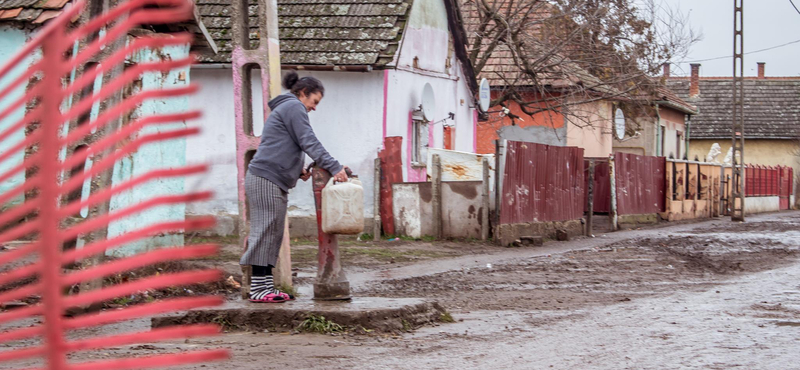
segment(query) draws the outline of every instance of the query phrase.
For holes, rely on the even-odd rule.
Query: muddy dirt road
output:
[[[350,277],[356,296],[408,297],[431,297],[449,310],[457,322],[390,335],[332,335],[276,333],[230,333],[216,338],[160,343],[145,347],[123,347],[97,354],[100,358],[137,355],[150,355],[210,347],[230,348],[234,357],[229,362],[185,367],[180,369],[269,369],[273,368],[318,369],[552,369],[800,369],[797,352],[800,335],[800,211],[750,217],[745,225],[724,220],[614,233],[605,237],[550,244],[538,249],[487,248],[485,253],[421,261],[390,269],[384,265],[371,270],[365,267]],[[147,325],[146,320],[119,326],[116,330],[128,330]]]

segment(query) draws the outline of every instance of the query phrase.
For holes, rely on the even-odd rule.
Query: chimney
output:
[[[663,75],[664,79],[669,79],[670,77],[670,63],[668,62],[663,64]]]
[[[695,97],[700,94],[699,79],[699,71],[701,64],[691,64],[691,74],[689,94],[690,97]]]
[[[763,62],[759,62],[758,65],[758,78],[760,79],[764,79],[765,77],[765,63]]]

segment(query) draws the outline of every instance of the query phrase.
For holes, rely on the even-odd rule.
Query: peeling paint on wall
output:
[[[115,165],[113,173],[113,184],[116,185],[131,178],[159,168],[176,168],[186,164],[185,138],[144,145],[132,155],[121,160]],[[114,197],[111,202],[111,212],[160,195],[184,194],[184,180],[180,178],[165,178],[148,182]],[[178,204],[153,208],[113,223],[109,226],[108,237],[112,238],[122,234],[129,230],[138,229],[159,222],[185,219],[185,204]],[[141,79],[141,89],[146,90],[178,87],[189,84],[188,69],[181,69],[163,73],[145,73]],[[125,256],[160,247],[183,245],[183,234],[166,234],[128,244],[114,251],[114,255]],[[187,96],[179,98],[151,99],[144,102],[134,113],[134,117],[187,111],[189,105]],[[145,50],[133,56],[130,60],[135,63],[141,63],[167,59],[179,59],[188,56],[189,46],[185,45],[152,50]],[[145,128],[140,134],[168,131],[186,127],[186,122],[177,122],[169,125],[157,125]]]
[[[28,32],[13,27],[3,26],[0,30],[0,63],[4,63],[10,58],[14,56],[18,50],[22,48],[29,36]],[[12,147],[25,139],[25,130],[19,130],[0,143],[0,155]],[[4,193],[23,184],[25,179],[25,172],[22,171],[0,184],[0,193]],[[24,118],[25,108],[24,106],[12,113],[0,122],[0,132]],[[22,163],[25,151],[23,150],[11,156],[7,160],[0,162],[0,174]],[[18,99],[25,93],[24,84],[0,100],[0,110],[4,110],[9,104]],[[7,74],[0,84],[5,85],[17,78],[27,67],[28,63],[21,63],[16,69]],[[0,211],[24,201],[24,196],[20,195],[5,204],[0,204]]]

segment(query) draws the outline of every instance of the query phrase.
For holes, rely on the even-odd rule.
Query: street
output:
[[[355,296],[420,297],[437,301],[451,313],[455,321],[393,334],[357,334],[350,332],[329,334],[233,332],[214,337],[114,348],[110,350],[81,354],[76,360],[152,355],[203,348],[229,348],[233,357],[228,362],[189,366],[180,369],[264,369],[289,367],[299,369],[465,369],[489,367],[503,369],[785,369],[800,368],[795,359],[800,330],[800,211],[752,216],[743,224],[721,219],[612,233],[594,238],[548,243],[542,248],[471,247],[474,253],[406,263],[357,268],[351,279]],[[148,328],[149,319],[104,327],[102,335]],[[27,361],[13,366],[35,366]]]

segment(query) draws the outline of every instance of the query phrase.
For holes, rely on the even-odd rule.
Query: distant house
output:
[[[311,0],[278,0],[281,68],[299,70],[300,74],[318,77],[325,85],[326,93],[316,112],[310,113],[311,123],[318,137],[332,155],[359,175],[364,187],[366,218],[372,220],[373,186],[373,162],[386,137],[401,136],[404,181],[426,181],[426,148],[446,148],[467,152],[475,152],[475,77],[465,54],[462,29],[456,2],[452,0],[339,0],[334,3]],[[187,180],[187,187],[209,187],[217,190],[216,201],[186,208],[189,214],[216,214],[227,218],[238,213],[236,174],[233,79],[230,68],[231,38],[231,6],[229,0],[197,0],[198,9],[219,49],[217,53],[208,50],[200,56],[200,64],[192,68],[192,81],[202,87],[201,93],[189,102],[192,107],[205,109],[207,115],[197,123],[204,131],[203,136],[192,140],[186,148],[186,156],[190,161],[211,162],[212,170],[208,177]],[[289,210],[293,235],[317,234],[311,183],[301,181],[289,196]],[[422,88],[427,82],[433,87],[435,98],[435,114],[428,123],[413,113],[420,108]],[[260,87],[253,90],[255,132],[258,136],[263,126]],[[258,29],[254,28],[250,35],[251,44],[259,43]],[[250,17],[257,17],[258,6],[250,6]],[[260,86],[260,75],[254,72],[253,85]]]
[[[485,78],[491,84],[493,100],[512,89],[518,96],[518,100],[524,103],[524,108],[511,98],[500,106],[490,107],[489,112],[477,124],[477,152],[483,154],[495,153],[494,141],[498,139],[524,141],[557,146],[572,146],[584,148],[586,157],[606,157],[612,153],[612,120],[615,105],[621,96],[620,92],[594,76],[574,62],[563,56],[544,51],[540,57],[542,65],[547,65],[546,70],[538,71],[535,81],[516,65],[511,51],[505,43],[498,43],[480,71],[478,78]],[[480,17],[474,1],[462,1],[462,12],[469,39],[468,45],[475,45],[472,41],[480,32]],[[537,22],[531,21],[529,32],[536,32]],[[549,13],[540,15],[546,18]]]
[[[744,161],[752,164],[776,166],[791,166],[796,176],[800,173],[800,155],[798,144],[800,137],[800,77],[766,77],[765,72],[765,63],[759,63],[757,77],[746,77],[744,81],[745,146]],[[700,64],[692,64],[691,77],[669,77],[666,84],[683,99],[697,106],[700,113],[692,118],[689,130],[689,159],[705,160],[713,144],[718,143],[721,147],[722,154],[716,159],[721,163],[731,146],[732,134],[733,90],[731,77],[700,77]],[[796,177],[794,194],[798,195],[798,182]]]
[[[698,108],[681,98],[664,84],[669,75],[669,64],[664,65],[664,78],[658,81],[637,99],[647,108],[638,111],[633,117],[626,117],[636,122],[628,127],[639,127],[634,133],[627,133],[625,137],[619,139],[615,134],[613,144],[613,151],[648,156],[662,156],[670,158],[681,159],[688,156],[687,148],[688,138],[687,131],[690,126],[691,117],[698,114]]]
[[[513,88],[520,93],[522,101],[528,103],[528,111],[536,112],[531,115],[527,114],[517,102],[508,101],[502,106],[491,107],[486,119],[478,122],[478,153],[495,153],[494,141],[500,138],[507,140],[524,141],[557,146],[571,146],[584,148],[586,157],[606,157],[612,153],[612,125],[614,109],[619,100],[614,98],[603,98],[610,96],[620,96],[619,92],[609,87],[587,72],[565,59],[561,68],[550,73],[542,73],[545,88],[520,82]],[[496,52],[484,68],[479,77],[488,79],[492,87],[492,98],[496,97],[509,87],[503,84],[509,79],[508,58],[503,58],[503,52]],[[503,108],[507,109],[510,114],[503,113]]]

